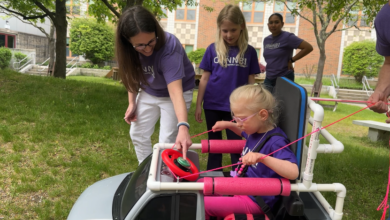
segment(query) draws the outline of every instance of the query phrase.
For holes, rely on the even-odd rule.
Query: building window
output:
[[[15,36],[13,35],[4,34],[0,33],[0,47],[15,48]]]
[[[279,13],[283,16],[284,22],[286,24],[295,24],[295,18],[291,13],[284,3],[280,2],[275,2],[274,7],[274,12]],[[290,9],[295,8],[296,6],[296,4],[294,2],[290,1],[286,1],[287,4]]]
[[[80,0],[66,0],[66,6],[67,14],[79,16],[80,14]]]
[[[244,3],[243,6],[242,11],[243,9],[243,14],[247,23],[263,23],[264,21],[264,2],[246,2],[248,3]]]
[[[364,12],[356,10],[352,11],[351,9],[350,13],[352,16],[351,20],[348,21],[348,26],[350,27],[356,25],[358,27],[371,27],[369,26],[371,25],[366,22],[367,18],[367,16],[362,13]]]
[[[79,56],[77,54],[73,54],[70,50],[69,43],[70,43],[70,39],[68,38],[67,37],[66,44],[67,44],[66,47],[66,57],[74,57]]]
[[[166,15],[162,15],[161,17],[161,20],[166,20],[168,15],[168,10],[165,8],[160,9],[162,10],[162,12]]]
[[[188,6],[184,5],[187,3],[183,2],[183,4],[179,7],[176,10],[176,14],[175,18],[176,20],[191,21],[195,21],[196,10],[196,6],[186,5]]]
[[[195,46],[192,45],[183,45],[183,46],[187,55],[189,53],[192,51],[193,51],[193,47]]]

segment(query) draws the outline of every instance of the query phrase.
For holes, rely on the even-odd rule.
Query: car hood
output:
[[[114,195],[116,191],[120,184],[129,173],[125,173],[102,180],[95,183],[87,188],[81,195],[76,202],[72,208],[70,213],[67,219],[70,220],[112,220],[112,207]]]

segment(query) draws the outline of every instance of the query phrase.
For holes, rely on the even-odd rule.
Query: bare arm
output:
[[[372,107],[370,109],[376,112],[381,113],[387,112],[388,109],[386,104],[384,103],[388,103],[387,98],[390,94],[390,56],[385,56],[385,61],[379,73],[378,82],[378,83],[373,94],[372,94],[368,100],[368,105],[370,105],[374,103],[377,103]]]
[[[297,178],[299,173],[298,167],[297,165],[286,160],[283,160],[269,156],[263,159],[259,159],[264,156],[266,155],[260,153],[254,152],[250,152],[243,156],[242,159],[243,164],[247,165],[251,165],[260,162],[262,163],[274,171],[281,176],[288,179],[293,180]]]
[[[137,120],[136,109],[137,109],[136,102],[136,98],[137,94],[135,93],[128,92],[128,98],[129,104],[127,110],[126,109],[124,120],[129,124],[131,124],[132,121],[136,121]]]
[[[196,103],[195,118],[197,122],[201,123],[203,120],[201,119],[202,109],[202,105],[205,92],[208,81],[211,74],[212,73],[208,71],[204,71],[201,78],[199,83],[197,99]]]
[[[178,120],[178,122],[187,122],[187,110],[185,101],[183,95],[182,81],[181,79],[172,82],[168,84],[168,89],[171,100],[172,100],[176,116]],[[186,153],[188,149],[192,144],[190,137],[188,128],[185,126],[180,126],[178,129],[178,133],[175,144],[177,149],[182,150],[184,159],[186,159]]]
[[[296,61],[304,57],[308,54],[313,51],[313,48],[311,44],[306,41],[302,41],[300,45],[299,44],[298,49],[302,49],[293,57],[291,58],[295,61]]]
[[[255,83],[255,74],[251,74],[250,76],[249,74],[248,80],[248,84],[251,85]]]
[[[228,129],[232,131],[239,136],[241,136],[242,131],[238,126],[237,128],[237,124],[232,122],[226,121],[218,121],[212,128],[213,132],[221,131],[225,129]]]

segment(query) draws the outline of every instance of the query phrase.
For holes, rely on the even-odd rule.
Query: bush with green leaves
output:
[[[194,64],[199,64],[202,60],[206,50],[207,49],[201,48],[198,49],[194,51],[190,51],[192,52],[188,53],[188,57],[190,61],[196,63]]]
[[[83,64],[82,63],[81,68],[92,68],[93,66],[91,63],[87,62]]]
[[[111,70],[111,66],[105,66],[101,69],[107,70]]]
[[[22,61],[19,66],[23,66],[27,61],[27,60],[28,59],[24,60],[27,56],[26,54],[19,52],[15,52],[14,55],[16,62],[18,62]]]
[[[343,60],[343,70],[344,74],[350,75],[354,76],[355,79],[358,83],[362,81],[363,76],[370,77],[374,77],[378,75],[380,69],[383,64],[384,58],[376,52],[375,45],[376,45],[374,41],[361,41],[359,42],[354,42],[350,45],[344,49]]]
[[[9,67],[11,59],[12,59],[12,53],[10,49],[4,47],[0,47],[0,69],[4,69],[8,67]]]
[[[72,21],[70,31],[70,49],[73,53],[81,55],[90,60],[94,64],[98,64],[103,61],[110,60],[114,57],[114,28],[104,23],[99,23],[94,19],[81,18],[77,18]]]

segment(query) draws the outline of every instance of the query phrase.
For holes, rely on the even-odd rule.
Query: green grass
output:
[[[339,87],[343,89],[357,89],[361,90],[363,88],[362,84],[355,81],[356,80],[345,79],[341,78],[339,82]],[[304,77],[296,77],[295,80],[296,83],[301,84],[313,85],[315,81],[315,77],[310,77],[312,78],[308,79]],[[323,77],[322,81],[323,85],[329,86],[331,85],[331,81],[330,78],[326,77]],[[370,86],[374,89],[376,88],[374,87]]]
[[[68,80],[23,75],[7,70],[0,72],[0,206],[0,217],[7,219],[65,219],[76,199],[90,184],[107,177],[135,170],[137,166],[137,159],[128,134],[129,126],[122,120],[127,106],[127,93],[123,86],[108,79],[93,77],[68,77]],[[388,145],[386,141],[371,143],[367,137],[367,128],[351,124],[352,120],[365,119],[384,121],[386,116],[365,110],[326,129],[345,145],[345,151],[340,154],[319,154],[315,163],[314,182],[321,183],[339,182],[347,186],[347,197],[345,203],[343,219],[379,219],[382,213],[375,210],[385,196],[388,172]],[[325,117],[324,126],[361,108],[340,103],[335,113],[330,109],[325,109]],[[196,91],[189,115],[192,135],[206,131],[206,125],[195,122],[194,117]],[[331,205],[335,205],[335,193],[324,193]],[[201,170],[206,168],[207,155],[201,155]],[[152,143],[158,142],[158,124],[152,137]],[[207,134],[193,139],[193,143],[199,143],[201,139],[206,139]],[[228,165],[230,160],[227,154],[224,158],[224,165]],[[311,130],[310,125],[307,130]]]

